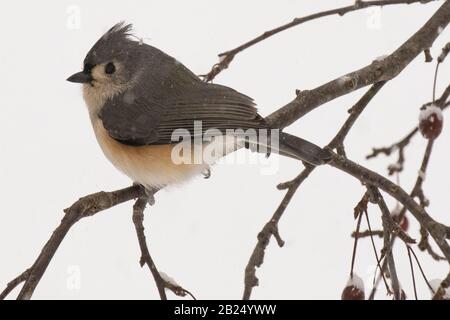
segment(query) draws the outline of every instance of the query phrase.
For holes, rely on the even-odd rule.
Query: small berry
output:
[[[344,300],[364,300],[365,298],[364,289],[364,285],[362,279],[355,274],[353,274],[353,275],[348,281],[346,286],[343,291],[341,295],[341,299]]]
[[[422,135],[427,139],[433,139],[437,138],[440,134],[442,130],[443,126],[443,117],[441,109],[435,105],[431,105],[424,108],[420,111],[419,120],[419,128]]]
[[[409,221],[407,217],[405,216],[404,216],[400,224],[400,226],[405,232],[408,231],[409,225]]]

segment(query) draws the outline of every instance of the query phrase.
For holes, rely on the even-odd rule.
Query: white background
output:
[[[0,287],[31,265],[63,215],[63,209],[82,196],[102,190],[113,190],[128,186],[131,182],[108,163],[95,141],[79,86],[64,80],[80,69],[85,55],[94,42],[110,27],[122,19],[134,24],[136,34],[181,61],[197,74],[206,73],[217,60],[217,55],[293,18],[352,3],[348,1],[121,1],[8,1],[1,4],[0,21],[2,48],[0,52],[1,122],[0,131]],[[208,181],[200,178],[181,186],[169,188],[157,194],[155,206],[147,210],[145,223],[150,250],[159,268],[202,299],[240,298],[242,294],[244,269],[256,242],[256,235],[270,217],[285,193],[274,189],[277,184],[292,178],[302,169],[300,163],[287,159],[280,159],[277,173],[265,176],[258,165],[217,165]],[[254,98],[262,115],[267,115],[294,98],[295,89],[310,89],[370,63],[374,58],[392,52],[423,25],[443,2],[434,4],[386,7],[380,11],[371,9],[314,21],[284,32],[238,55],[230,68],[216,78],[216,82],[230,86]],[[253,292],[253,298],[338,299],[348,277],[352,247],[353,208],[365,190],[358,181],[330,167],[316,169],[298,191],[280,223],[280,232],[287,244],[281,249],[271,240],[263,267],[257,271],[261,284]],[[78,223],[63,242],[36,290],[34,298],[47,299],[157,299],[157,290],[148,270],[139,267],[139,249],[131,217],[131,201]],[[372,147],[387,145],[399,139],[417,124],[419,106],[431,99],[434,64],[425,64],[421,54],[396,78],[383,88],[357,122],[346,142],[348,157],[386,175],[386,166],[395,159],[364,160]],[[347,116],[347,110],[368,89],[363,89],[322,106],[287,129],[322,146],[328,143]],[[436,142],[424,188],[431,201],[429,213],[439,221],[450,224],[448,200],[450,185],[449,127],[445,125],[442,135]],[[400,182],[408,191],[413,185],[426,142],[418,135],[406,151],[406,170]],[[360,242],[355,270],[365,280],[366,292],[370,288],[375,262],[370,242],[366,239]],[[406,248],[398,241],[395,253],[401,283],[410,299],[413,295]],[[449,270],[446,262],[436,263],[420,252],[419,257],[429,278],[443,278]],[[450,81],[448,60],[441,68],[437,89],[438,96]],[[450,35],[446,29],[431,49],[433,56],[437,56]],[[369,211],[374,228],[380,225],[380,213],[373,205]],[[417,279],[420,298],[429,298],[430,294],[419,275]],[[411,236],[418,238],[417,223],[411,222]],[[396,202],[387,199],[392,209]],[[386,298],[383,291],[378,298]]]

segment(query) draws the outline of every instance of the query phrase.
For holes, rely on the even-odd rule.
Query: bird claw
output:
[[[208,167],[208,169],[206,169],[201,173],[204,175],[204,179],[209,179],[211,176],[211,171]]]
[[[154,191],[151,189],[145,188],[145,193],[147,197],[147,201],[150,206],[153,206],[155,203]]]
[[[148,204],[151,206],[153,206],[155,204],[155,200],[154,196],[155,190],[149,187],[147,187],[139,183],[135,182],[134,181],[133,185],[137,185],[141,186],[144,190],[147,200]]]

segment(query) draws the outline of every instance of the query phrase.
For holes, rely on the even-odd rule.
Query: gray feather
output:
[[[228,129],[269,129],[263,118],[259,116],[253,100],[249,97],[225,86],[205,83],[187,68],[175,59],[156,48],[142,43],[131,37],[131,26],[120,23],[113,27],[95,44],[86,57],[85,64],[93,65],[115,59],[124,64],[131,86],[121,93],[106,101],[99,114],[105,128],[111,137],[124,144],[134,145],[167,144],[177,142],[172,140],[173,131],[180,128],[188,130],[193,138],[195,121],[202,121],[202,135],[209,129],[217,129],[223,133]],[[296,137],[281,132],[280,139],[280,154],[300,159],[315,165],[321,164],[329,159],[329,154],[318,146]]]
[[[265,122],[258,114],[252,99],[228,87],[216,84],[208,84],[203,82],[181,63],[159,50],[147,44],[138,44],[135,48],[127,42],[137,42],[124,37],[128,29],[115,28],[105,39],[119,39],[115,32],[119,32],[121,36],[121,41],[134,51],[128,54],[137,58],[133,63],[140,66],[140,70],[136,71],[137,77],[132,81],[135,85],[106,102],[99,114],[105,128],[113,138],[123,143],[134,145],[161,144],[171,143],[172,131],[179,128],[185,129],[193,134],[194,126],[194,121],[202,121],[202,132],[214,128],[221,130],[241,128],[245,130],[249,128],[266,128]]]

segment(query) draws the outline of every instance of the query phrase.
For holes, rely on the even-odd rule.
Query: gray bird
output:
[[[99,39],[88,53],[84,61],[84,69],[68,78],[69,81],[83,84],[83,93],[95,134],[101,149],[114,166],[131,178],[133,182],[141,184],[149,190],[184,181],[192,177],[209,171],[210,165],[220,157],[242,146],[257,146],[257,152],[277,152],[318,166],[329,160],[329,153],[314,144],[280,131],[275,145],[272,135],[262,143],[259,140],[262,131],[273,131],[258,113],[251,98],[225,86],[203,82],[180,62],[156,48],[142,42],[131,34],[132,25],[122,23],[114,26]],[[179,154],[179,141],[174,141],[174,132],[181,129],[183,133],[183,142],[197,141],[198,136],[209,136],[199,142],[203,146],[210,146],[220,141],[223,152],[215,152],[212,159],[180,163],[174,159],[174,154]],[[257,135],[250,138],[236,130],[253,130]],[[194,152],[187,157],[192,160]],[[231,140],[231,144],[225,144]]]

